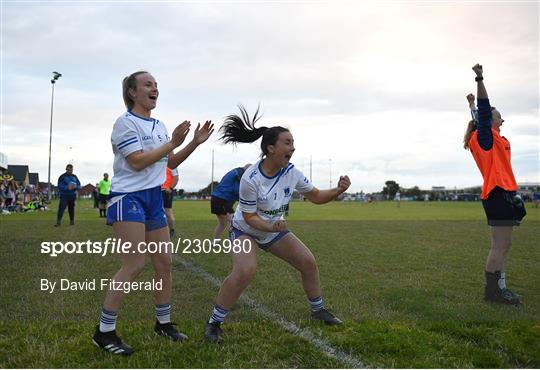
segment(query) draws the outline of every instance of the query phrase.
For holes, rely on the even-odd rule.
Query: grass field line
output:
[[[366,368],[366,365],[359,359],[343,351],[332,346],[332,345],[309,330],[300,328],[295,324],[287,320],[283,317],[262,304],[251,298],[245,292],[240,296],[240,301],[244,303],[261,315],[275,322],[292,334],[305,340],[328,356],[337,360],[345,364],[351,368]],[[221,281],[210,273],[199,266],[177,256],[173,256],[173,260],[179,263],[191,272],[203,278],[218,288],[221,286]]]

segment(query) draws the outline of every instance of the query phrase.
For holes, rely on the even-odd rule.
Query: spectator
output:
[[[109,199],[110,195],[111,181],[110,182],[108,173],[104,173],[103,178],[99,183],[98,187],[99,195],[99,203],[100,217],[106,217],[107,202]]]
[[[92,192],[93,206],[93,208],[99,208],[99,193],[98,191],[99,187],[99,183],[96,183],[95,187]],[[100,212],[101,214],[101,211]]]
[[[68,207],[68,211],[70,219],[70,225],[73,226],[74,224],[75,208],[75,202],[77,194],[77,190],[80,189],[80,182],[76,175],[73,174],[73,165],[69,164],[66,167],[66,172],[59,177],[58,182],[58,186],[60,197],[59,206],[57,216],[57,221],[54,227],[59,227],[66,207]]]

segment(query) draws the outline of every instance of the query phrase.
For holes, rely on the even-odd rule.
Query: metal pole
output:
[[[52,87],[51,104],[50,125],[49,147],[48,168],[48,192],[47,196],[49,203],[51,200],[51,182],[50,178],[51,170],[51,156],[52,134],[53,112],[54,91],[55,83],[55,79],[51,80]]]
[[[49,203],[51,199],[51,183],[50,179],[51,169],[51,158],[52,136],[52,130],[53,114],[54,92],[55,82],[63,75],[55,71],[53,73],[52,71],[53,77],[51,80],[52,87],[51,104],[50,128],[49,145],[49,150],[48,173],[48,192],[47,196]]]

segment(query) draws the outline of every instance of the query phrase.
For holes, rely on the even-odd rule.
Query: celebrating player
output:
[[[245,171],[252,164],[247,164],[243,167],[235,168],[225,174],[217,186],[213,191],[211,195],[211,213],[216,215],[218,221],[214,233],[214,239],[219,239],[224,230],[228,228],[234,211],[233,208],[234,203],[239,200],[239,192],[240,180]]]
[[[484,294],[485,300],[509,304],[521,304],[521,298],[506,287],[505,268],[508,254],[511,244],[513,226],[519,226],[522,219],[526,213],[523,202],[516,194],[517,186],[511,164],[510,142],[500,134],[500,128],[504,121],[499,111],[490,105],[488,95],[483,82],[483,67],[477,63],[472,69],[476,74],[478,103],[478,111],[474,112],[474,95],[470,94],[466,97],[471,107],[473,120],[469,122],[464,139],[464,148],[470,150],[477,165],[483,177],[483,183],[481,197],[488,223],[491,227],[491,249],[487,258],[485,269],[486,286]]]
[[[251,143],[262,137],[261,146],[262,158],[246,170],[240,181],[240,201],[232,219],[231,238],[245,242],[254,247],[233,254],[233,270],[221,285],[211,316],[205,328],[205,337],[212,342],[221,342],[221,325],[230,309],[250,282],[255,273],[257,264],[256,246],[277,256],[298,270],[301,274],[303,287],[310,303],[312,318],[332,325],[341,324],[341,320],[325,309],[321,292],[318,267],[313,254],[288,228],[283,216],[295,189],[312,202],[318,204],[326,203],[334,199],[351,185],[348,176],[340,177],[337,188],[322,190],[315,188],[303,174],[289,161],[295,150],[293,137],[289,130],[280,126],[255,128],[258,110],[251,121],[244,108],[240,107],[242,118],[236,115],[228,116],[222,128],[223,134],[221,138],[225,143]]]
[[[213,131],[213,126],[209,120],[201,127],[200,123],[195,130],[193,140],[175,155],[172,151],[183,143],[190,129],[190,123],[186,120],[175,128],[170,139],[164,123],[151,117],[151,111],[155,108],[159,93],[156,81],[149,72],[139,71],[123,79],[123,96],[127,111],[118,118],[113,127],[111,139],[114,156],[113,173],[107,219],[107,223],[112,225],[116,238],[121,239],[123,243],[130,242],[132,246],[128,253],[121,254],[122,266],[113,278],[114,282],[132,282],[144,270],[146,255],[136,246],[151,242],[166,242],[170,241],[166,218],[163,207],[161,187],[165,179],[165,167],[175,168],[181,163],[201,144],[206,141]],[[161,290],[154,291],[156,315],[155,333],[174,341],[184,341],[188,337],[178,331],[170,320],[171,312],[171,294],[172,280],[171,271],[172,259],[170,250],[163,250],[149,255],[153,265],[155,282],[161,282]],[[115,330],[118,312],[126,294],[120,290],[109,290],[105,298],[99,324],[93,337],[94,343],[108,352],[119,355],[130,355],[134,350],[118,337]]]

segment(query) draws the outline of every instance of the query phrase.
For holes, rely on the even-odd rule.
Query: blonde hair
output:
[[[467,128],[463,139],[464,149],[469,150],[469,142],[472,135],[475,130],[476,132],[477,126],[477,122],[474,120],[472,120],[468,122]]]

